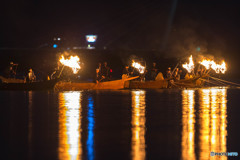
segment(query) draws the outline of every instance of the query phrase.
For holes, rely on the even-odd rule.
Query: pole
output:
[[[209,75],[207,74],[211,71],[211,67],[206,74]]]
[[[239,84],[232,82],[220,79],[213,77],[209,76],[210,78],[221,81],[226,83],[233,84],[239,86],[240,86],[240,84]]]
[[[63,66],[58,76],[59,79],[65,66],[63,64]]]
[[[200,78],[200,80],[202,80],[206,82],[211,84],[218,85],[218,84],[205,79]],[[226,84],[225,83],[225,85],[226,85]]]
[[[171,73],[171,77],[172,75],[176,69],[179,64],[179,62],[178,62],[174,69]]]

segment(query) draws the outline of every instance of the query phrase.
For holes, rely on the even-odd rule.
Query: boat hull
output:
[[[194,78],[189,79],[185,79],[179,80],[174,82],[173,80],[169,80],[165,79],[166,80],[150,81],[143,81],[145,82],[137,81],[132,81],[126,82],[125,87],[125,88],[130,89],[153,89],[170,88],[195,88],[202,87],[204,85],[204,81],[199,79],[201,78],[200,77],[196,77]]]
[[[139,81],[131,81],[126,83],[130,83],[128,85],[124,85],[127,87],[125,88],[134,89],[156,89],[167,88],[168,86],[168,81],[166,80],[161,80],[157,81],[147,81],[143,82]]]
[[[94,90],[108,90],[112,89],[116,90],[120,89],[124,89],[125,83],[126,82],[137,78],[139,77],[133,77],[124,79],[117,80],[104,82],[94,83],[83,83],[65,82],[59,82],[55,85],[54,89],[58,91],[70,91],[87,90],[91,89]]]
[[[195,77],[197,78],[188,79],[184,79],[174,82],[172,86],[174,88],[198,88],[203,86],[204,85],[204,81],[199,78],[201,77]]]
[[[35,82],[29,83],[4,83],[6,82],[0,83],[0,90],[49,90],[53,89],[55,85],[57,82],[57,80],[50,80],[48,81]]]

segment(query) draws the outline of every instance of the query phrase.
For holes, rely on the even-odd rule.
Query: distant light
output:
[[[62,38],[57,38],[58,41],[62,40],[60,39]]]
[[[54,37],[54,39],[52,40],[56,41],[58,39]]]
[[[92,42],[96,42],[97,38],[97,35],[86,35],[86,38],[87,42],[94,43]]]
[[[76,46],[74,47],[72,48],[74,49],[82,49],[82,47]]]
[[[199,52],[201,49],[202,48],[198,47],[195,49]]]
[[[90,45],[89,43],[87,49],[95,49],[95,47]]]
[[[53,44],[53,48],[57,48],[59,46],[57,44]]]

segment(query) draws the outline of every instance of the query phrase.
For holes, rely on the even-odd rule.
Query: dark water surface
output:
[[[2,131],[2,137],[3,155],[4,159],[39,159],[63,160],[86,159],[92,160],[97,159],[131,159],[135,160],[148,159],[187,159],[191,160],[200,159],[227,159],[227,156],[219,157],[211,157],[210,152],[240,152],[240,102],[240,89],[214,88],[204,88],[206,89],[186,90],[133,90],[111,91],[86,91],[64,92],[35,92],[1,91],[0,96]]]

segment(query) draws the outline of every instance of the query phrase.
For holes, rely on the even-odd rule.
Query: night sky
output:
[[[227,54],[238,55],[240,49],[239,45],[240,35],[240,4],[239,0],[180,0],[146,1],[135,0],[129,1],[84,1],[76,0],[60,1],[38,0],[25,0],[21,1],[13,0],[5,0],[1,5],[1,29],[0,48],[12,47],[19,48],[38,48],[47,44],[56,36],[62,37],[67,45],[72,46],[80,46],[85,44],[85,34],[98,34],[97,46],[101,48],[105,47],[113,49],[152,50],[158,50],[170,55],[177,55],[182,53],[191,52],[197,48],[200,48],[202,52],[217,53],[221,55]]]

